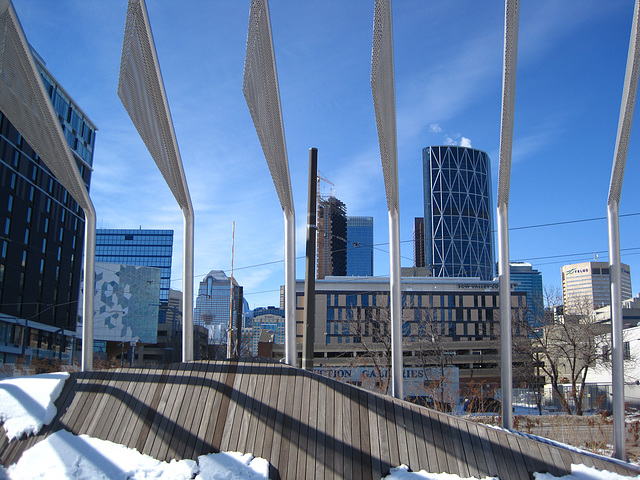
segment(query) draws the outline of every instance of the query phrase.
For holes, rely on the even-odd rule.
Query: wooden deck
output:
[[[265,363],[193,362],[171,365],[164,369],[123,369],[72,374],[56,403],[59,412],[52,424],[43,428],[39,435],[7,443],[6,435],[0,435],[0,462],[6,466],[16,462],[24,450],[54,431],[65,429],[75,434],[85,434],[131,447],[160,460],[195,459],[200,455],[220,451],[248,452],[268,460],[273,467],[272,478],[293,479],[380,479],[394,466],[405,464],[413,471],[446,472],[468,477],[496,476],[503,480],[533,478],[533,472],[549,472],[558,477],[569,473],[571,464],[583,464],[625,475],[639,476],[640,470],[634,466],[561,448],[373,393],[285,365]]]

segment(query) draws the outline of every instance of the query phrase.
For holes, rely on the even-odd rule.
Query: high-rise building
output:
[[[425,266],[431,269],[434,277],[475,277],[485,280],[493,279],[494,251],[493,247],[490,160],[486,153],[472,148],[452,146],[432,146],[423,148]]]
[[[527,323],[531,329],[541,326],[544,314],[544,307],[543,286],[541,273],[533,268],[531,264],[522,262],[512,262],[510,265],[510,278],[511,282],[516,284],[514,291],[526,293],[526,302],[527,308],[526,317]]]
[[[321,279],[327,276],[345,276],[347,273],[347,221],[346,208],[345,204],[332,195],[326,199],[322,199],[318,202],[317,217],[317,278]]]
[[[234,297],[233,308],[233,316],[230,318],[231,300],[231,280],[222,270],[211,270],[200,283],[194,314],[194,325],[200,325],[206,327],[209,331],[209,344],[221,344],[227,342],[227,331],[231,319],[234,326],[236,325],[238,303],[235,299],[241,296],[241,289],[234,277],[233,282],[233,293]]]
[[[164,324],[171,283],[171,271],[173,240],[173,230],[129,229],[96,229],[96,262],[114,263],[126,265],[161,268],[159,305],[161,305],[159,322]]]
[[[0,264],[0,362],[14,363],[18,356],[55,356],[68,361],[77,321],[84,236],[84,214],[70,194],[62,186],[14,126],[0,111]],[[46,92],[49,96],[86,187],[90,186],[96,127],[45,67],[45,63],[34,53],[34,58]]]
[[[373,276],[373,217],[363,216],[347,216],[347,269],[346,274],[349,276]]]
[[[583,313],[580,311],[595,309],[611,305],[609,266],[608,262],[599,262],[593,261],[562,266],[562,282],[564,309],[565,315],[569,313]],[[630,268],[627,264],[621,264],[621,289],[622,299],[625,300],[632,297],[632,292]]]
[[[425,267],[425,247],[424,224],[424,217],[417,217],[414,219],[413,242],[413,267]]]
[[[274,333],[274,343],[280,344],[284,344],[285,338],[285,318],[284,309],[269,306],[265,308],[261,307],[254,309],[252,313],[253,324],[252,333],[252,347],[253,355],[258,355],[258,344],[260,339],[260,335],[263,330]]]

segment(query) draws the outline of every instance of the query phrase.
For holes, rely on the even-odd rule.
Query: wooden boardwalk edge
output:
[[[44,427],[38,435],[8,442],[0,426],[0,462],[6,467],[16,462],[24,451],[54,431],[65,429],[77,435],[84,434],[121,444],[165,461],[225,451],[238,451],[263,457],[271,463],[273,479],[350,479],[377,480],[389,473],[390,468],[404,464],[414,471],[442,472],[479,478],[495,476],[501,479],[532,479],[534,472],[548,472],[558,477],[570,473],[572,464],[582,464],[628,476],[640,476],[640,467],[537,440],[532,437],[487,426],[373,393],[282,364],[233,362],[191,362],[187,364],[172,364],[156,370],[124,369],[72,374],[55,404],[59,412],[51,425]]]

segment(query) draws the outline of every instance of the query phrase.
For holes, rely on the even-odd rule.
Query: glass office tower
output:
[[[0,113],[0,362],[13,363],[20,355],[28,362],[30,357],[54,357],[67,362],[70,358],[71,344],[77,324],[84,237],[84,214],[75,201],[56,179],[16,128]],[[86,187],[90,186],[96,127],[45,67],[44,61],[33,52],[41,79],[53,105]]]
[[[526,303],[527,307],[526,318],[528,324],[530,328],[536,328],[542,326],[544,311],[544,301],[542,277],[541,273],[533,268],[531,264],[522,262],[512,262],[510,265],[510,279],[512,283],[517,283],[513,291],[526,292]]]
[[[434,277],[474,277],[490,281],[493,277],[494,256],[492,226],[492,215],[490,161],[486,153],[472,148],[452,146],[432,146],[423,148],[425,266],[431,269]]]
[[[96,229],[96,262],[100,262],[125,265],[155,267],[161,269],[159,304],[166,307],[168,303],[171,280],[171,270],[173,239],[174,230],[128,229]],[[160,323],[164,323],[163,318],[167,308],[161,308]]]
[[[373,217],[361,216],[347,216],[347,276],[373,276]]]

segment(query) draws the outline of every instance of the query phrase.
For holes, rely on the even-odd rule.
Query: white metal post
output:
[[[92,371],[93,363],[94,298],[95,292],[95,266],[96,232],[96,216],[93,208],[84,209],[85,221],[84,258],[83,313],[82,336],[82,352],[81,371]]]
[[[516,76],[519,12],[519,0],[505,0],[505,11],[503,73],[499,171],[497,214],[498,218],[500,316],[501,391],[502,427],[508,429],[513,428],[512,405],[513,401],[512,386],[512,331],[510,270],[508,226],[508,210],[513,132]]]
[[[285,228],[285,362],[289,365],[298,366],[297,358],[296,339],[297,335],[296,314],[295,270],[295,216],[293,210],[284,210]]]
[[[635,4],[623,90],[607,207],[608,223],[610,284],[611,292],[612,344],[612,379],[614,438],[614,456],[622,461],[626,459],[624,380],[624,354],[621,286],[621,265],[619,223],[619,205],[633,117],[640,70],[640,33],[638,28],[640,16],[640,2],[636,0]]]
[[[400,251],[399,214],[397,210],[389,210],[390,267],[390,295],[389,299],[391,314],[392,362],[392,394],[395,398],[404,399],[403,384],[403,355],[402,330],[401,276]]]
[[[183,208],[184,224],[183,272],[183,327],[182,350],[182,362],[194,361],[194,347],[193,308],[194,254],[194,214],[192,208]]]

